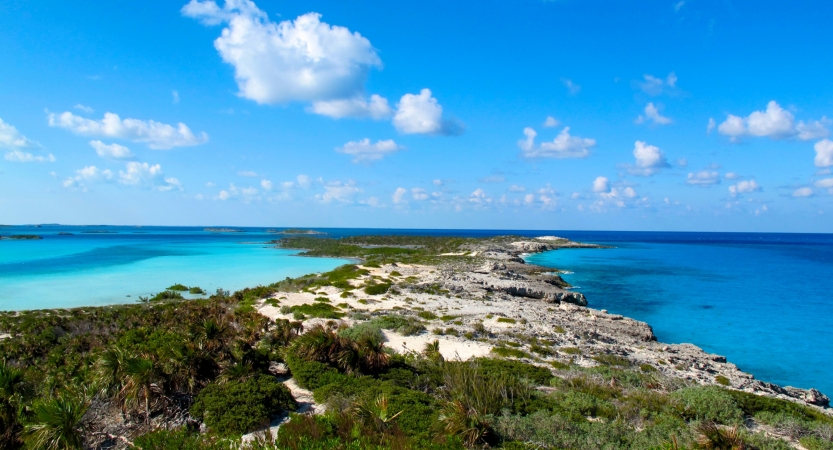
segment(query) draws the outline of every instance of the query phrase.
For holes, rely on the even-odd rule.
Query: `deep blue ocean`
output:
[[[833,235],[793,234],[476,230],[317,229],[333,237],[364,234],[451,235],[481,237],[508,234],[528,236],[557,235],[575,240],[609,245],[616,248],[561,250],[528,256],[527,261],[569,272],[562,276],[587,296],[590,306],[649,322],[660,341],[672,343],[688,342],[722,355],[759,379],[804,388],[815,387],[830,395],[833,391],[830,360],[833,348]],[[327,271],[347,261],[339,259],[293,257],[298,252],[273,248],[264,242],[280,237],[261,228],[238,228],[244,233],[212,233],[198,227],[43,226],[37,227],[0,227],[0,235],[37,234],[45,239],[32,241],[0,240],[0,311],[98,305],[135,302],[139,295],[152,295],[175,283],[201,287],[210,293],[219,288],[234,290],[310,273]]]

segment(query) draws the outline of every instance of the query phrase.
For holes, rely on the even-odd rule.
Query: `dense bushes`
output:
[[[699,386],[695,387],[685,388],[673,393],[671,397],[681,415],[690,420],[711,421],[723,424],[739,424],[743,418],[743,413],[732,395],[724,389],[711,386]]]
[[[205,422],[209,429],[221,435],[233,435],[246,433],[268,424],[270,419],[285,411],[295,411],[297,404],[287,388],[273,377],[265,375],[257,375],[242,381],[236,380],[222,384],[212,383],[201,391],[191,409],[191,414]]]

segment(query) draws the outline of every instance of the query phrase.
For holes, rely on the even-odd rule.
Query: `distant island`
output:
[[[36,235],[12,235],[10,236],[0,236],[0,240],[37,240],[44,239],[40,236]]]
[[[283,234],[288,235],[324,235],[328,233],[313,230],[305,229],[301,229],[291,228],[289,229],[281,230],[277,230],[271,229],[267,230],[267,233]]]
[[[206,228],[203,230],[207,232],[224,233],[241,233],[245,231],[243,230],[229,228]]]
[[[91,230],[87,231],[82,231],[79,233],[86,234],[118,234],[118,232],[117,231],[97,230]]]

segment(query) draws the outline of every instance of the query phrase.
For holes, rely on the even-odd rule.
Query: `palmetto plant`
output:
[[[64,396],[60,396],[51,400],[39,403],[34,406],[34,415],[35,419],[33,424],[26,426],[24,433],[24,441],[29,448],[48,450],[83,449],[83,441],[80,429],[80,422],[87,409],[88,404],[84,401]]]
[[[747,447],[742,437],[739,432],[738,426],[731,428],[722,428],[710,421],[706,421],[697,426],[697,431],[699,434],[696,441],[697,448],[713,450],[745,450]]]
[[[430,360],[436,362],[440,362],[444,361],[444,358],[440,352],[439,340],[433,340],[435,341],[426,343],[423,352],[424,356]]]
[[[129,359],[127,354],[121,349],[117,347],[105,350],[100,358],[96,367],[98,379],[102,386],[102,391],[112,395],[118,395],[123,386],[124,370],[126,362]]]
[[[337,367],[346,373],[354,373],[363,372],[370,373],[378,371],[386,367],[389,363],[389,356],[384,351],[384,343],[378,338],[371,335],[364,335],[357,340],[339,335],[337,327],[318,325],[294,340],[293,350],[296,355],[302,359],[321,362]]]
[[[124,400],[126,405],[136,407],[143,402],[145,415],[145,422],[148,423],[150,416],[150,401],[153,396],[160,391],[159,384],[162,380],[161,374],[155,362],[150,359],[138,357],[140,358],[131,358],[126,361],[124,368],[125,381],[121,392],[121,396]]]
[[[382,395],[372,402],[362,401],[354,403],[351,412],[354,418],[363,426],[383,435],[391,429],[399,415],[405,411],[400,411],[394,414],[390,414],[387,397]]]
[[[14,444],[21,427],[18,418],[18,414],[23,402],[22,394],[24,385],[24,379],[23,372],[0,362],[0,448],[11,448]]]

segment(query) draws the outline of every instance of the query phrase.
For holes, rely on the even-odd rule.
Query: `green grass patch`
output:
[[[293,306],[289,310],[295,314],[302,314],[302,315],[316,318],[337,319],[344,317],[344,313],[337,308],[325,303],[315,303],[313,304],[308,304]]]
[[[504,317],[499,317],[497,320],[498,323],[501,323],[514,324],[518,321],[514,320],[516,319]]]
[[[494,347],[490,352],[503,357],[528,358],[531,356],[529,354],[521,350],[513,348],[501,347]]]

